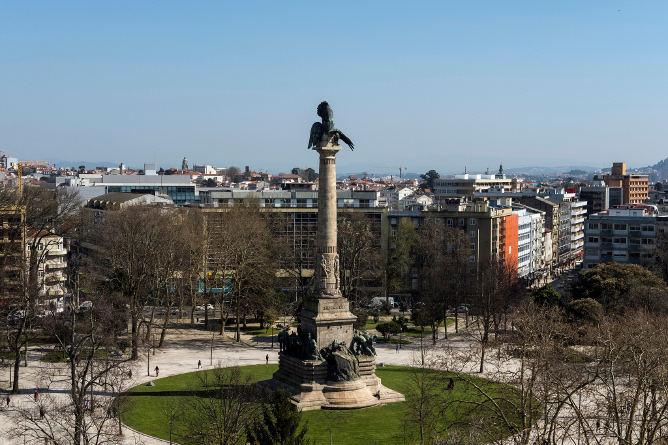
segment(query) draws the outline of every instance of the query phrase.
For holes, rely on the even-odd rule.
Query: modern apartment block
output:
[[[520,192],[521,186],[521,182],[514,178],[507,178],[501,166],[498,174],[491,175],[473,174],[467,174],[455,175],[451,178],[439,178],[434,181],[434,193],[437,201],[445,200],[451,198],[456,198],[464,196],[472,197],[486,192],[490,189],[502,190],[508,193],[516,193]]]
[[[606,210],[610,207],[610,188],[602,181],[595,181],[589,186],[584,186],[580,188],[579,195],[580,200],[586,202],[586,210],[589,215]]]
[[[651,261],[658,234],[663,232],[668,222],[668,215],[660,216],[650,207],[638,207],[630,206],[626,208],[616,208],[590,215],[587,220],[585,231],[585,243],[584,266],[590,268],[600,263],[611,262],[642,264]]]
[[[648,198],[649,183],[647,175],[634,175],[626,173],[626,166],[625,162],[614,162],[610,173],[603,176],[604,183],[610,187],[622,187],[622,204],[643,204]]]

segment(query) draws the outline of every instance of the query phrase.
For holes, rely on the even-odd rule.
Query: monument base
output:
[[[344,341],[348,346],[351,342],[354,334],[353,323],[357,318],[349,311],[349,302],[347,298],[340,297],[338,298],[311,298],[305,299],[302,311],[298,315],[301,328],[306,332],[310,333],[312,337],[316,339],[319,348],[323,348],[331,345],[333,341]]]
[[[401,401],[405,400],[404,396],[383,386],[380,380],[375,374],[375,358],[367,356],[358,356],[360,379],[340,382],[327,380],[327,363],[322,361],[301,360],[281,352],[279,356],[279,370],[273,375],[273,379],[263,382],[263,384],[273,390],[283,388],[291,392],[293,403],[303,410],[322,409],[354,409]]]

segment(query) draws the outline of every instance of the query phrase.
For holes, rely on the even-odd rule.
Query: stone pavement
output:
[[[145,355],[138,361],[133,372],[135,382],[132,386],[143,384],[156,378],[153,370],[157,364],[160,369],[160,378],[190,372],[197,371],[197,361],[201,360],[204,369],[208,369],[220,362],[224,366],[264,364],[268,353],[270,363],[278,363],[278,342],[272,350],[269,337],[256,343],[250,336],[242,335],[242,342],[234,342],[229,331],[224,337],[214,332],[212,345],[212,333],[202,330],[182,328],[168,331],[164,347],[150,354],[150,376],[147,375],[147,364]],[[18,404],[30,404],[40,376],[44,375],[45,367],[53,368],[53,364],[45,364],[38,361],[41,354],[39,350],[31,349],[28,356],[28,368],[22,367],[20,372],[21,394],[11,396],[11,405],[9,410],[5,409],[0,410],[0,444],[19,444],[7,438],[7,432],[11,430],[17,414],[11,409]],[[394,344],[376,344],[377,363],[388,365],[410,365],[415,363],[415,352],[419,351],[419,339],[411,339],[414,343],[410,345],[405,345],[397,352]],[[142,435],[125,428],[125,444],[143,443],[147,445],[164,444],[161,440]],[[468,342],[462,335],[454,335],[454,326],[449,326],[448,331],[450,338],[448,345],[459,345],[467,348]],[[2,408],[9,386],[8,377],[9,368],[0,368],[0,387],[5,388],[2,392]],[[431,347],[431,338],[425,338],[424,347]],[[442,327],[438,343],[444,344]],[[67,396],[60,391],[56,390],[63,397]],[[459,328],[463,327],[462,321]]]

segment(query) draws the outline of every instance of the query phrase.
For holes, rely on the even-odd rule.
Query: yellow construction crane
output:
[[[25,166],[49,165],[48,161],[41,160],[39,161],[20,161],[11,164],[11,167],[16,168],[17,172],[18,184],[19,199],[23,198],[22,197],[22,168]]]
[[[400,181],[402,178],[402,171],[407,169],[408,168],[403,166],[399,166],[397,167],[377,167],[375,168],[393,169],[397,169],[398,167],[400,174]]]

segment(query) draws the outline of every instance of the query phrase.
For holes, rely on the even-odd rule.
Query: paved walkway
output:
[[[153,370],[157,364],[160,369],[160,378],[190,372],[197,371],[197,361],[201,360],[204,369],[208,369],[220,362],[225,366],[262,364],[266,363],[266,356],[269,355],[269,363],[278,363],[278,342],[272,350],[270,337],[258,342],[254,341],[251,336],[242,335],[242,342],[235,342],[228,332],[224,337],[214,332],[212,348],[212,333],[201,330],[184,328],[170,330],[167,335],[164,348],[155,350],[155,356],[151,351],[149,368],[151,372],[147,376],[147,364],[146,357],[142,357],[135,366],[133,373],[135,382],[132,386],[143,384],[156,378]],[[10,408],[0,410],[0,443],[17,445],[23,441],[11,441],[7,434],[15,425],[16,413],[12,408],[18,405],[27,406],[32,403],[33,395],[45,373],[53,371],[54,365],[38,361],[44,351],[34,348],[29,350],[27,368],[22,366],[20,371],[21,393],[17,395],[12,395]],[[388,365],[410,365],[416,362],[416,353],[419,349],[419,339],[412,338],[413,344],[404,346],[397,352],[395,345],[387,344],[376,344],[377,363]],[[163,444],[163,441],[138,434],[126,429],[124,444],[143,443],[147,445]],[[462,335],[454,335],[454,324],[448,328],[448,333],[451,338],[447,344],[467,348],[468,342]],[[9,385],[9,368],[1,368],[0,384],[3,401],[6,396]],[[44,391],[48,393],[66,395],[62,387]],[[431,346],[431,338],[424,338],[424,347]],[[443,329],[441,328],[438,344],[443,344]],[[462,320],[460,328],[464,325]]]

